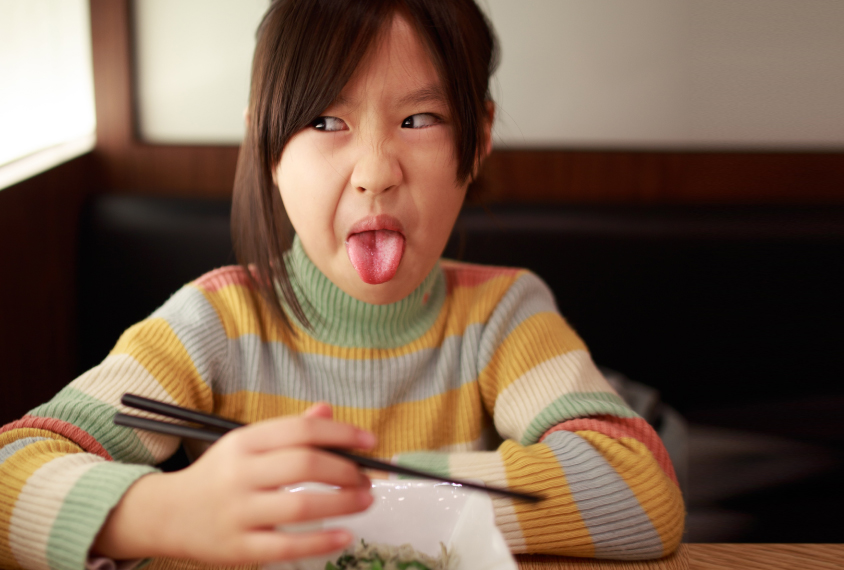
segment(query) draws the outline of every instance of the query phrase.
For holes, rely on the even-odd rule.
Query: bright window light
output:
[[[0,0],[0,189],[34,173],[21,165],[35,165],[42,170],[91,149],[95,130],[95,119],[89,9],[88,0]],[[8,181],[10,171],[14,171],[16,180]]]

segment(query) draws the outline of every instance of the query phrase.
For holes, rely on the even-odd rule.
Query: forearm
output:
[[[70,442],[49,438],[45,432],[39,436],[32,435],[14,440],[0,451],[11,451],[22,443],[26,444],[7,456],[0,466],[0,568],[21,568],[48,567],[56,569],[77,569],[84,565],[91,545],[109,513],[134,481],[153,470],[147,466],[117,464],[88,453],[82,453]],[[10,430],[0,436],[0,440],[15,437]]]
[[[660,557],[675,550],[682,534],[684,511],[679,489],[644,445],[607,438],[599,443],[600,449],[588,441],[592,436],[561,431],[548,436],[543,443],[523,447],[509,440],[494,452],[450,453],[445,462],[441,453],[423,453],[400,456],[400,462],[418,467],[446,466],[450,477],[481,479],[489,483],[543,494],[547,499],[535,506],[504,498],[493,498],[497,523],[513,552],[534,552],[578,556],[628,559]]]

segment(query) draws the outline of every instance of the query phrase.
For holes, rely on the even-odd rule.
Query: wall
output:
[[[0,425],[12,420],[49,398],[72,379],[75,371],[76,297],[76,271],[78,220],[82,202],[96,187],[95,164],[89,153],[35,177],[0,191],[0,304],[0,379],[3,393],[0,399]]]
[[[497,148],[487,162],[486,175],[476,186],[477,194],[494,203],[543,202],[621,204],[703,203],[738,204],[824,204],[844,202],[844,151],[811,148],[767,150],[708,150],[635,148],[633,144],[618,148]],[[129,0],[91,0],[91,7],[97,104],[98,146],[96,153],[104,168],[104,183],[112,192],[120,192],[225,198],[230,197],[238,151],[236,144],[151,144],[139,136],[138,117],[144,113],[136,97],[137,81],[133,69],[132,12]],[[196,19],[181,27],[186,35],[208,16],[212,10],[197,10]],[[814,0],[811,5],[831,9],[829,0]],[[501,94],[503,109],[510,109],[509,95]],[[822,48],[826,51],[829,37],[820,33]],[[493,13],[499,1],[504,5],[508,0],[489,0]],[[573,5],[585,10],[592,4],[581,2]],[[783,7],[781,0],[771,0],[771,6]],[[729,37],[738,41],[740,33],[733,31]],[[136,0],[139,8],[152,0]],[[800,57],[790,59],[799,69]],[[512,4],[541,4],[540,0]],[[237,104],[238,121],[243,109]],[[170,94],[176,98],[178,89],[173,88]],[[758,9],[758,0],[748,0]],[[663,22],[658,28],[670,28]],[[243,22],[233,27],[245,27]]]
[[[844,75],[840,72],[844,38],[839,26],[844,19],[844,3],[837,0],[798,2],[791,0],[636,0],[481,0],[499,36],[503,57],[492,86],[500,111],[495,131],[498,148],[656,149],[667,150],[714,149],[844,149]],[[242,112],[248,98],[248,79],[255,29],[269,1],[189,0],[138,0],[134,3],[139,131],[146,141],[161,143],[238,144],[243,134]]]

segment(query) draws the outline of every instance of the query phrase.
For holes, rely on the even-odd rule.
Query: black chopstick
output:
[[[131,394],[124,394],[120,401],[126,406],[158,414],[167,417],[199,424],[205,427],[195,427],[119,413],[114,416],[114,424],[148,431],[211,442],[215,441],[231,430],[246,425],[214,415]],[[417,470],[379,461],[336,448],[320,448],[325,451],[344,458],[364,467],[402,475],[453,483],[468,488],[480,490],[530,502],[542,501],[544,497],[538,495],[483,485],[463,480],[446,478],[436,474]]]

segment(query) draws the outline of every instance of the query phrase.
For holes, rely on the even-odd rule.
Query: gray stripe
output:
[[[246,335],[228,341],[230,363],[225,374],[215,381],[215,393],[230,394],[243,390],[288,397],[306,401],[325,401],[333,405],[369,409],[376,409],[395,404],[419,401],[456,389],[477,379],[477,345],[482,325],[476,324],[467,328],[463,336],[453,336],[446,339],[440,347],[430,348],[391,358],[354,360],[322,355],[296,352],[279,342],[263,342],[255,335]]]
[[[0,466],[10,457],[15,453],[30,444],[49,439],[44,437],[26,437],[12,442],[4,447],[0,448]]]
[[[512,285],[496,306],[486,325],[479,349],[479,370],[483,370],[490,362],[495,352],[506,338],[524,321],[536,314],[546,312],[558,313],[551,291],[543,281],[533,273],[526,273],[518,278]]]
[[[563,470],[574,499],[593,540],[596,557],[605,558],[619,557],[627,559],[642,559],[662,556],[663,546],[659,535],[631,489],[602,455],[585,440],[576,434],[568,431],[556,431],[542,441],[550,447]]]
[[[187,352],[203,381],[210,388],[215,377],[219,377],[223,372],[228,345],[225,330],[216,311],[200,290],[192,286],[185,286],[177,292],[161,307],[152,314],[151,318],[162,318],[167,322]]]

